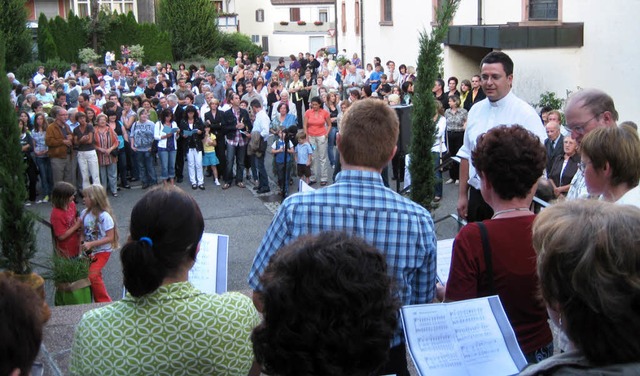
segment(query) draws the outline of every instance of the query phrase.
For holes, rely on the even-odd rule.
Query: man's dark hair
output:
[[[250,106],[253,108],[262,108],[262,105],[260,101],[256,99],[255,99],[251,101]]]
[[[507,76],[511,75],[513,74],[514,64],[512,60],[508,55],[503,52],[497,51],[492,51],[485,56],[482,60],[480,66],[487,64],[491,64],[498,63],[502,64],[504,70]]]
[[[442,78],[438,78],[434,81],[444,90],[444,84],[445,86],[444,80],[440,79]]]

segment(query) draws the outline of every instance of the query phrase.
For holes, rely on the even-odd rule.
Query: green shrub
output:
[[[234,56],[233,62],[235,59],[236,53],[239,51],[246,52],[252,60],[262,53],[262,48],[251,41],[250,37],[241,33],[236,32],[234,33],[222,33],[220,48],[223,52],[223,56]]]
[[[35,75],[39,66],[45,66],[45,74],[48,75],[52,69],[57,69],[60,74],[61,75],[69,69],[69,63],[66,62],[58,58],[54,59],[50,59],[45,64],[38,60],[28,63],[21,65],[15,72],[16,76],[20,82],[25,83]]]
[[[6,55],[6,67],[8,71],[13,71],[23,64],[31,60],[32,48],[32,39],[30,31],[27,28],[27,14],[24,0],[4,0],[0,2],[0,13],[3,17],[0,17],[0,35],[6,46],[6,51],[10,51]]]
[[[69,258],[53,255],[50,264],[50,271],[44,277],[52,280],[56,283],[70,283],[87,278],[89,274],[89,267],[91,263],[89,259],[85,257],[73,258]]]
[[[80,50],[79,50],[78,54],[80,61],[86,64],[96,62],[99,58],[100,56],[91,48],[87,47]]]
[[[160,31],[157,25],[146,23],[140,25],[139,36],[137,43],[144,46],[144,55],[143,64],[153,64],[156,62],[173,62],[173,57],[170,39],[168,33]]]

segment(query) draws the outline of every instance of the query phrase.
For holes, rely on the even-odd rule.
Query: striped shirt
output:
[[[386,257],[389,273],[396,280],[399,296],[403,305],[428,303],[433,299],[435,291],[436,265],[436,240],[432,218],[426,209],[402,197],[384,186],[380,174],[372,172],[352,170],[345,170],[338,174],[336,182],[331,186],[313,192],[299,193],[287,198],[283,203],[267,231],[256,254],[248,279],[249,284],[255,291],[260,289],[259,277],[266,267],[272,255],[281,247],[302,235],[315,234],[325,231],[341,231],[361,237],[380,250]],[[400,322],[399,327],[390,346],[398,345],[404,342]]]

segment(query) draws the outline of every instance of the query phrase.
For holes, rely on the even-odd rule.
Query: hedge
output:
[[[21,83],[26,84],[37,72],[38,66],[45,66],[45,75],[48,76],[53,69],[58,69],[59,76],[63,76],[65,72],[70,69],[70,64],[58,58],[54,58],[56,59],[51,59],[44,63],[38,60],[28,63],[22,65],[14,72],[17,78]]]

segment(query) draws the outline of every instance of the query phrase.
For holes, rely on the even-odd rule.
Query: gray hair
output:
[[[614,121],[618,121],[618,113],[615,107],[612,97],[607,94],[603,91],[598,89],[591,88],[581,90],[573,94],[569,97],[565,106],[565,114],[571,106],[577,106],[585,108],[591,111],[592,115],[596,116],[608,111],[610,112]]]

